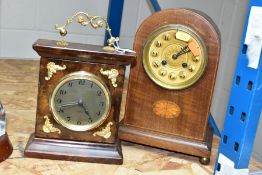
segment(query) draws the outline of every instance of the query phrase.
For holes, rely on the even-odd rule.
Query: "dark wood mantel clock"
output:
[[[5,160],[10,156],[13,150],[13,148],[6,131],[6,114],[2,104],[1,105],[1,101],[0,104],[0,162],[4,161]]]
[[[60,27],[56,25],[56,28],[63,37],[67,34],[67,28],[68,24],[72,23],[73,19],[77,19],[77,22],[84,26],[90,25],[94,28],[100,28],[105,24],[110,36],[107,47],[83,44],[69,43],[64,40],[60,41],[47,40],[39,39],[33,46],[34,50],[41,56],[40,64],[39,83],[37,106],[35,133],[31,135],[25,150],[25,156],[29,157],[91,162],[115,164],[122,164],[123,159],[120,142],[118,138],[118,124],[123,87],[125,76],[125,67],[133,62],[137,56],[133,53],[126,53],[118,47],[118,38],[112,37],[110,29],[107,22],[104,18],[97,16],[91,16],[84,12],[80,12],[67,20],[66,24]]]
[[[124,118],[120,125],[119,132],[120,139],[152,146],[193,155],[200,157],[200,162],[206,165],[209,161],[213,134],[212,130],[208,124],[208,119],[219,59],[220,51],[220,36],[217,28],[210,18],[201,12],[189,9],[170,9],[158,12],[146,19],[140,26],[136,34],[134,42],[134,49],[138,56],[136,65],[131,69],[125,114]]]

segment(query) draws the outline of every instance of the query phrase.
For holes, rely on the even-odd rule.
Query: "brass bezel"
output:
[[[84,71],[80,71],[72,73],[71,73],[63,77],[58,83],[53,91],[49,101],[50,107],[50,109],[56,122],[60,124],[70,130],[75,131],[88,131],[98,127],[105,121],[110,111],[111,107],[111,97],[110,92],[103,80],[95,75]],[[75,79],[85,79],[91,81],[92,81],[98,85],[101,88],[105,95],[106,99],[106,106],[104,114],[101,117],[97,122],[93,123],[90,125],[82,125],[78,126],[71,124],[68,123],[61,119],[61,117],[56,111],[54,107],[54,98],[59,88],[66,82]]]
[[[150,34],[146,40],[146,41],[143,46],[143,53],[142,57],[143,61],[142,62],[144,69],[146,73],[153,82],[162,87],[166,89],[173,90],[179,90],[187,88],[191,86],[195,83],[201,78],[205,71],[207,66],[208,58],[207,49],[203,40],[194,30],[186,26],[179,24],[168,24],[170,25],[165,25],[157,29]],[[187,81],[180,83],[176,83],[168,84],[170,83],[165,83],[157,78],[154,74],[150,68],[149,64],[150,64],[146,58],[149,53],[149,50],[153,40],[157,36],[163,32],[169,31],[170,30],[178,30],[183,31],[189,34],[200,44],[201,44],[201,49],[203,53],[203,59],[204,57],[203,63],[199,69],[199,70],[192,78]]]

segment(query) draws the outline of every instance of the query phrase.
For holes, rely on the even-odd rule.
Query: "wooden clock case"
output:
[[[145,20],[140,26],[136,34],[134,42],[134,49],[137,53],[137,59],[136,66],[131,67],[125,114],[124,119],[120,122],[119,133],[120,139],[151,146],[184,153],[204,158],[209,159],[211,151],[213,132],[208,123],[208,119],[210,112],[211,101],[214,88],[220,53],[220,37],[219,32],[216,26],[208,16],[198,11],[190,9],[170,9],[163,10],[154,14]],[[165,89],[155,84],[148,76],[143,68],[142,61],[143,47],[149,35],[154,31],[160,27],[169,24],[180,24],[189,27],[199,34],[203,39],[208,51],[208,59],[207,68],[201,79],[190,87],[182,90],[171,90]],[[153,104],[161,100],[175,103],[180,107],[181,111],[178,117],[170,119],[157,116],[153,111]]]
[[[103,50],[101,46],[71,43],[67,47],[57,46],[56,41],[48,40],[38,40],[33,46],[34,50],[41,56],[40,65],[36,119],[35,133],[31,135],[25,150],[25,156],[29,157],[55,159],[75,161],[82,161],[99,163],[122,164],[123,159],[120,142],[118,138],[118,124],[123,87],[125,76],[125,66],[131,64],[135,59],[135,54],[123,54],[115,52],[108,52]],[[52,116],[49,104],[49,99],[55,86],[61,78],[68,74],[77,71],[87,71],[101,78],[106,84],[111,94],[111,108],[107,119],[98,127],[89,131],[79,132],[70,130],[57,123]],[[100,73],[101,68],[105,69],[105,70],[114,68],[120,72],[117,80],[118,87],[113,87],[111,81],[105,76]],[[47,63],[53,62],[58,65],[66,65],[66,69],[62,71],[57,71],[49,81],[45,80],[47,73]],[[93,132],[102,130],[109,121],[113,123],[111,130],[111,136],[107,139],[97,136],[93,136]],[[54,127],[59,129],[62,133],[54,132],[47,133],[42,130],[46,120],[43,117],[47,115]]]
[[[2,132],[0,138],[0,162],[4,161],[5,160],[12,154],[13,150],[13,148],[8,136],[8,134],[4,131],[4,133],[2,129],[3,134]],[[5,123],[3,124],[5,125],[6,123],[6,116],[5,111],[0,101],[0,121]],[[5,127],[4,125],[4,130],[5,130],[6,125]],[[3,127],[0,127],[0,131],[2,128]]]
[[[7,133],[1,136],[0,137],[0,162],[4,161],[5,160],[12,154],[13,148],[8,136]]]

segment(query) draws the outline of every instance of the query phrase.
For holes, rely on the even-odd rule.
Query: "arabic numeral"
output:
[[[93,121],[91,117],[88,118],[88,123],[92,123]]]
[[[81,121],[77,121],[77,125],[81,125]]]
[[[100,96],[102,95],[102,91],[97,91],[97,95]]]
[[[69,117],[66,117],[68,122],[71,120],[71,117],[67,116]]]
[[[63,101],[59,98],[56,100],[58,104],[61,104],[62,102]]]
[[[100,106],[102,106],[102,108],[105,104],[105,102],[100,102]]]
[[[60,95],[65,95],[67,93],[66,90],[60,90],[59,94],[60,92]]]
[[[98,111],[96,114],[98,115],[96,116],[100,116],[101,112],[102,111]]]
[[[60,108],[57,112],[62,113],[64,113],[64,110]]]
[[[81,80],[83,79],[79,80],[79,85],[85,85],[85,80]]]
[[[73,86],[73,82],[69,82],[68,85],[68,87],[72,87]]]

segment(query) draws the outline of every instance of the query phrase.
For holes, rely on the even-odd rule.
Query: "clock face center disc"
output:
[[[143,64],[145,71],[151,80],[158,85],[164,88],[169,89],[183,89],[188,87],[192,85],[198,81],[201,77],[206,69],[207,63],[207,50],[203,41],[201,37],[196,32],[189,28],[185,26],[177,24],[171,24],[160,27],[149,35],[144,45],[143,52]]]
[[[164,60],[168,61],[167,62],[167,66],[174,70],[180,69],[183,67],[181,66],[183,63],[187,63],[188,57],[187,53],[179,56],[176,56],[176,54],[184,48],[184,45],[182,44],[171,44],[167,46],[167,47],[163,49],[163,53],[161,57],[165,59]]]

